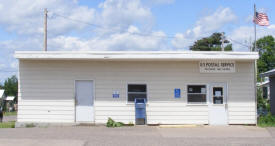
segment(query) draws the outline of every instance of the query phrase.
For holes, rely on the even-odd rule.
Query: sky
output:
[[[254,26],[252,22],[254,9],[252,5],[256,4],[257,11],[267,13],[270,21],[270,26],[266,27],[257,26],[257,38],[269,35],[275,36],[275,9],[274,0],[178,0],[41,0],[37,1],[29,0],[0,0],[0,83],[12,75],[17,74],[18,68],[18,62],[13,56],[15,51],[39,51],[43,50],[43,32],[44,8],[48,8],[48,50],[51,51],[87,50],[106,51],[110,50],[115,51],[129,50],[140,51],[187,51],[192,44],[198,39],[208,36],[215,32],[225,32],[226,37],[233,45],[233,51],[249,51],[249,47],[254,40]]]

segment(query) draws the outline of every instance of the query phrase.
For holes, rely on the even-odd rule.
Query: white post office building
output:
[[[157,51],[153,52],[111,51],[100,52],[88,51],[84,52],[80,51],[21,51],[15,53],[15,57],[19,60],[19,79],[18,110],[17,123],[65,123],[70,124],[85,123],[91,123],[102,124],[107,122],[108,117],[120,122],[129,123],[135,123],[135,98],[146,99],[146,120],[145,124],[202,124],[217,125],[240,124],[256,124],[257,120],[255,88],[255,62],[258,58],[257,52],[220,52],[188,51],[184,52],[178,51]]]

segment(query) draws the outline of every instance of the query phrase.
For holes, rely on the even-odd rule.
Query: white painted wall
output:
[[[19,91],[19,101],[18,122],[75,122],[74,92],[74,81],[80,79],[95,80],[95,119],[96,123],[105,123],[108,117],[112,117],[115,120],[127,123],[135,121],[135,113],[133,104],[127,104],[127,83],[146,83],[148,91],[147,120],[147,124],[208,124],[208,105],[186,105],[187,97],[187,84],[192,84],[218,82],[228,82],[228,111],[230,124],[256,124],[256,119],[254,89],[253,62],[240,62],[236,61],[236,73],[226,73],[206,74],[199,73],[198,61],[154,61],[128,61],[123,62],[117,61],[54,61],[20,60],[19,67],[20,72],[19,75],[20,80]],[[174,88],[180,88],[182,97],[178,99],[174,99]],[[113,91],[119,91],[120,98],[112,98]]]

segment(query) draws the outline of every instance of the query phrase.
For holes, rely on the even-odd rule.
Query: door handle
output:
[[[225,108],[227,109],[228,108],[228,104],[226,102],[225,104]]]
[[[78,101],[76,97],[75,100],[75,105],[78,105]]]

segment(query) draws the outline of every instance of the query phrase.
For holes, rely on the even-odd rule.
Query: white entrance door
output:
[[[218,83],[220,84],[211,84],[209,90],[210,90],[210,94],[209,114],[209,124],[212,125],[226,125],[228,124],[227,105],[227,88],[226,84],[222,83]]]
[[[89,80],[79,80],[75,82],[76,98],[75,96],[76,114],[76,122],[93,122],[94,120],[94,85],[93,81]]]

